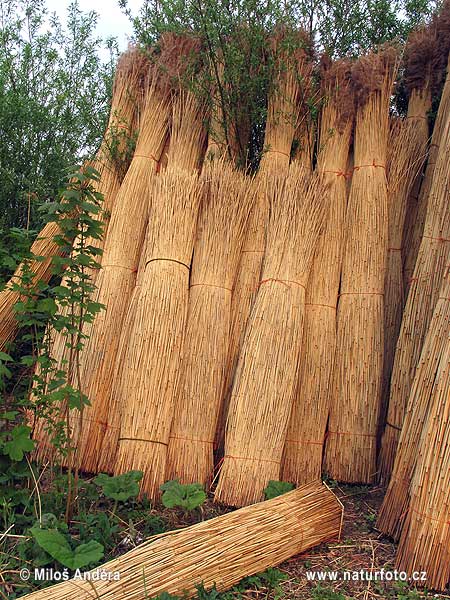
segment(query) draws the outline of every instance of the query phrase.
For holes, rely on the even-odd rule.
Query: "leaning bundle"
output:
[[[231,587],[243,578],[277,565],[291,557],[319,544],[339,537],[343,513],[341,504],[328,488],[318,481],[286,494],[197,524],[182,530],[155,536],[129,552],[103,565],[109,573],[120,572],[120,579],[107,581],[95,581],[95,597],[104,600],[135,600],[169,594],[192,597],[197,593],[196,586],[202,583],[207,590],[215,586],[217,590],[223,591]],[[90,600],[93,596],[93,582],[78,580],[68,581],[23,597],[32,600]]]
[[[421,170],[425,159],[426,147],[426,139],[417,135],[417,123],[410,119],[401,120],[396,118],[391,127],[389,139],[387,161],[388,203],[388,250],[385,283],[384,312],[384,325],[385,337],[381,420],[385,418],[389,395],[389,385],[396,344],[401,324],[404,301],[404,295],[402,261],[402,238],[408,198],[417,175]],[[383,477],[384,468],[381,460],[381,476]]]
[[[317,168],[329,186],[330,204],[324,227],[318,242],[310,275],[307,283],[302,358],[299,369],[299,378],[284,449],[282,468],[282,480],[301,484],[320,478],[325,430],[328,417],[329,383],[333,363],[336,335],[336,314],[341,266],[345,212],[347,203],[346,182],[346,169],[353,119],[353,92],[350,86],[350,76],[351,62],[343,60],[330,65],[324,63],[322,71],[324,105],[320,121],[320,136]]]
[[[432,589],[444,591],[450,583],[450,336],[447,328],[446,340],[430,399],[429,413],[421,437],[417,465],[410,492],[411,500],[400,540],[397,558],[397,567],[409,573],[416,571],[426,573],[426,580],[422,584]],[[450,286],[447,285],[445,302],[450,305]]]
[[[446,273],[441,286],[441,290],[424,344],[409,397],[403,426],[399,439],[399,444],[388,489],[380,511],[377,526],[380,530],[398,540],[402,529],[405,516],[408,510],[410,498],[410,486],[420,451],[422,433],[429,414],[435,382],[439,379],[439,372],[442,367],[442,356],[449,338],[450,308],[450,272]]]
[[[97,290],[94,300],[105,305],[106,309],[98,314],[90,330],[90,337],[81,355],[81,378],[84,392],[92,403],[83,411],[81,423],[74,423],[78,428],[78,458],[80,466],[87,471],[96,471],[99,454],[99,443],[104,433],[104,416],[108,411],[114,368],[123,322],[133,289],[148,216],[150,194],[158,160],[163,149],[168,129],[170,113],[169,90],[156,84],[156,72],[155,79],[149,78],[146,102],[141,120],[141,126],[133,159],[119,191],[111,217],[102,262],[102,268],[97,279]]]
[[[269,95],[263,154],[260,166],[260,173],[287,173],[289,166],[291,149],[297,127],[307,114],[307,101],[311,84],[312,62],[311,44],[305,33],[300,30],[297,42],[300,47],[296,50],[283,50],[283,37],[275,37],[272,46],[277,71],[272,91]],[[258,194],[256,198],[248,223],[247,231],[241,253],[240,262],[233,292],[228,358],[227,376],[224,389],[223,413],[219,420],[217,439],[218,445],[222,446],[224,428],[234,375],[244,332],[257,292],[264,252],[268,210],[268,206],[264,195]]]
[[[215,161],[204,169],[205,192],[192,265],[189,294],[189,305],[179,383],[176,396],[175,412],[168,448],[168,463],[166,479],[178,478],[184,483],[202,482],[207,483],[213,470],[213,445],[224,385],[231,309],[231,294],[238,264],[243,237],[252,199],[247,178],[222,161]]]
[[[405,49],[405,86],[409,97],[407,119],[415,124],[416,143],[423,144],[425,149],[429,137],[428,114],[431,109],[433,73],[436,60],[436,37],[429,27],[424,28],[412,33]],[[404,228],[402,248],[404,288],[406,292],[409,288],[409,281],[412,276],[423,232],[429,189],[432,179],[432,172],[435,162],[434,145],[430,147],[431,155],[427,166],[426,175],[422,185],[422,171],[417,177],[407,202],[407,209]],[[437,143],[437,135],[441,133],[439,125],[435,130],[435,136],[434,143]]]
[[[240,354],[231,396],[225,435],[225,456],[215,497],[216,501],[235,506],[240,506],[261,500],[264,489],[270,480],[278,480],[283,449],[296,383],[302,336],[306,285],[326,207],[327,195],[325,187],[317,177],[306,178],[301,167],[292,167],[287,179],[265,176],[261,182],[269,199],[271,208],[263,270],[258,292],[248,322]]]
[[[450,139],[449,135],[450,117],[450,78],[448,76],[439,109],[438,118],[442,124],[442,134],[429,197],[425,227],[403,316],[394,359],[391,380],[389,404],[386,426],[382,442],[383,479],[388,480],[392,469],[407,403],[423,344],[434,309],[450,247],[450,204],[448,200],[448,188],[450,177]]]
[[[346,219],[346,239],[343,259],[340,296],[337,318],[337,336],[335,362],[332,377],[329,428],[326,446],[326,471],[335,479],[351,482],[372,482],[376,471],[376,438],[380,406],[383,362],[383,334],[384,306],[383,301],[388,229],[386,168],[389,104],[396,64],[396,52],[389,47],[360,58],[351,71],[358,104],[355,134],[355,163]]]
[[[201,198],[202,183],[197,174],[205,136],[203,128],[204,110],[191,93],[181,92],[174,104],[173,122],[167,169],[156,178],[152,194],[152,209],[147,232],[145,268],[135,314],[121,365],[117,369],[114,385],[117,396],[115,402],[122,412],[122,421],[115,472],[120,473],[133,469],[143,470],[142,490],[153,498],[158,497],[165,476],[167,452],[172,419],[188,303],[189,276],[198,210]]]

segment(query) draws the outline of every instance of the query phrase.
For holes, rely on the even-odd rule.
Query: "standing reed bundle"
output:
[[[391,127],[389,139],[387,161],[388,203],[388,248],[385,285],[384,308],[384,327],[385,337],[381,421],[380,425],[384,423],[389,396],[389,385],[396,344],[400,329],[404,304],[404,292],[402,262],[402,238],[408,199],[417,176],[422,169],[426,152],[426,140],[423,136],[417,135],[417,122],[410,119],[401,120],[397,118]],[[384,472],[383,461],[381,461],[380,468],[382,478]]]
[[[442,133],[429,198],[424,231],[404,312],[393,364],[387,421],[382,441],[381,460],[383,479],[388,482],[394,461],[407,403],[423,344],[434,309],[450,247],[450,204],[448,200],[448,189],[450,174],[449,158],[450,154],[449,136],[450,116],[450,80],[448,76],[439,109],[438,118],[442,124]]]
[[[399,444],[387,492],[382,505],[377,523],[377,528],[397,540],[399,539],[410,502],[410,486],[420,452],[421,446],[421,436],[429,414],[436,382],[440,377],[439,373],[442,368],[442,357],[449,338],[450,308],[450,271],[443,278],[440,293],[425,341],[412,385],[401,433],[399,437]]]
[[[110,573],[119,571],[120,580],[95,582],[95,597],[104,600],[134,600],[158,596],[164,593],[193,597],[197,593],[196,586],[201,583],[209,590],[215,585],[218,591],[223,591],[231,587],[245,577],[277,565],[291,557],[321,543],[339,538],[343,514],[342,505],[328,488],[319,481],[286,494],[197,524],[184,529],[155,536],[129,552],[103,565]],[[80,580],[68,581],[23,597],[32,600],[91,600],[93,591],[92,582]]]
[[[108,411],[114,368],[123,322],[135,283],[136,273],[148,216],[150,195],[157,164],[163,149],[168,130],[170,113],[169,88],[155,83],[160,74],[156,71],[149,76],[147,96],[143,113],[135,154],[119,191],[111,217],[102,262],[102,268],[97,279],[97,292],[94,300],[105,305],[106,309],[98,314],[90,330],[90,337],[81,355],[80,372],[84,387],[83,391],[92,403],[84,409],[80,424],[74,419],[75,434],[78,444],[78,458],[80,466],[87,471],[96,471],[99,454],[99,442],[104,434],[105,415]]]
[[[376,470],[376,439],[382,391],[384,306],[383,301],[388,235],[386,163],[389,105],[397,58],[394,48],[386,48],[360,58],[351,71],[357,102],[355,138],[355,163],[346,219],[346,238],[343,259],[340,298],[338,307],[336,352],[331,387],[330,415],[325,457],[326,471],[337,480],[352,482],[373,482]]]
[[[411,488],[411,501],[400,540],[397,558],[397,567],[409,573],[416,571],[426,572],[426,581],[422,583],[431,589],[444,591],[450,583],[450,335],[447,327],[446,339],[429,404],[430,411],[421,436],[420,449],[415,473]],[[450,304],[450,286],[447,285],[446,304]]]
[[[270,201],[270,216],[263,270],[258,292],[249,319],[236,371],[226,427],[224,460],[215,497],[216,501],[236,506],[240,506],[261,500],[269,480],[279,479],[282,454],[295,390],[303,329],[306,285],[327,204],[327,190],[317,177],[305,178],[301,167],[292,167],[289,176],[283,179],[270,176],[263,177],[260,184]]]
[[[121,406],[122,421],[115,472],[119,473],[134,469],[144,470],[142,489],[152,498],[158,497],[165,476],[167,451],[172,420],[188,304],[189,277],[197,217],[203,185],[197,174],[205,138],[203,126],[204,110],[191,93],[181,93],[174,104],[173,123],[167,170],[156,178],[152,198],[152,209],[147,232],[146,264],[127,347],[115,379],[116,406]]]
[[[275,38],[271,47],[277,67],[275,82],[268,99],[268,109],[264,143],[264,153],[261,159],[260,170],[261,175],[266,173],[283,174],[288,172],[292,145],[297,128],[306,117],[308,110],[306,101],[309,95],[313,65],[312,60],[313,56],[310,39],[300,30],[297,51],[283,51],[283,40],[281,36]],[[234,376],[245,329],[258,289],[264,252],[268,212],[267,200],[264,194],[257,194],[248,223],[247,232],[242,249],[236,281],[233,291],[227,374],[224,390],[224,400],[217,433],[217,446],[222,447],[223,441],[224,429]]]
[[[176,396],[175,413],[169,442],[167,479],[179,478],[183,483],[208,483],[213,470],[213,442],[222,398],[225,375],[231,308],[231,293],[236,274],[245,227],[251,206],[252,196],[248,191],[249,182],[245,176],[237,172],[228,164],[222,161],[215,161],[203,171],[206,188],[194,252],[189,293],[189,305],[179,383]]]
[[[325,432],[329,409],[329,381],[332,369],[336,339],[336,309],[340,280],[345,212],[347,203],[346,182],[346,169],[354,113],[353,94],[350,83],[351,62],[345,60],[329,65],[324,62],[322,72],[322,89],[325,102],[320,121],[320,137],[317,169],[329,186],[330,206],[323,230],[318,242],[306,291],[305,316],[302,357],[299,369],[299,377],[283,454],[282,471],[282,480],[294,482],[299,485],[320,478]]]

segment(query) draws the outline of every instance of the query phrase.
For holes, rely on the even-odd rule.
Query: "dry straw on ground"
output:
[[[450,331],[450,272],[447,271],[442,283],[440,292],[412,385],[409,397],[403,426],[399,439],[399,444],[389,484],[377,523],[377,528],[397,540],[400,536],[410,501],[410,488],[411,482],[421,450],[421,436],[432,405],[436,382],[440,376],[440,371],[444,369],[442,357],[448,342]],[[439,484],[436,478],[435,485]]]
[[[243,237],[252,201],[250,180],[234,169],[230,164],[219,160],[205,166],[202,177],[205,183],[205,190],[194,253],[190,283],[188,312],[183,353],[180,365],[181,374],[176,394],[175,411],[169,443],[166,480],[178,478],[184,483],[200,482],[207,485],[213,472],[213,442],[222,399],[227,358],[232,289],[236,274]]]
[[[342,505],[328,488],[318,481],[268,501],[250,506],[197,524],[186,529],[155,536],[126,554],[103,565],[110,573],[119,572],[121,580],[88,582],[71,580],[24,596],[29,600],[91,600],[96,597],[105,600],[137,600],[156,597],[164,592],[191,597],[196,594],[195,586],[202,583],[208,590],[215,585],[218,591],[223,591],[233,586],[243,578],[277,565],[289,558],[321,543],[337,539],[340,535],[343,513]]]
[[[296,385],[302,338],[306,285],[318,237],[328,203],[327,190],[317,176],[306,178],[301,167],[291,167],[289,177],[283,178],[270,175],[260,179],[260,193],[266,193],[270,203],[270,215],[265,256],[259,289],[248,322],[239,358],[231,396],[225,435],[225,455],[215,496],[216,501],[239,507],[262,499],[264,489],[270,480],[278,480],[284,443]]]
[[[276,63],[276,79],[268,100],[268,110],[264,142],[264,150],[257,178],[266,173],[282,174],[288,172],[292,145],[297,128],[306,117],[308,111],[306,102],[309,98],[311,86],[312,60],[312,52],[309,39],[302,30],[295,34],[298,47],[295,51],[283,49],[283,37],[281,33],[273,39],[271,47]],[[227,376],[224,388],[223,410],[219,420],[217,435],[217,446],[223,447],[224,429],[234,375],[245,329],[257,292],[264,252],[268,211],[267,199],[262,195],[257,193],[248,224],[247,231],[242,249],[232,300],[231,326],[229,342]]]
[[[336,314],[341,268],[344,222],[347,202],[346,183],[346,169],[354,114],[353,93],[350,84],[351,62],[343,60],[330,65],[324,61],[322,72],[322,91],[324,104],[320,121],[320,137],[317,169],[329,185],[330,206],[321,235],[318,242],[306,290],[305,318],[302,349],[302,357],[299,369],[299,377],[284,449],[281,480],[301,484],[320,478],[325,431],[329,412],[329,381],[333,364],[336,336]]]
[[[198,211],[202,197],[203,182],[198,177],[205,137],[203,126],[205,115],[203,107],[190,92],[180,92],[174,103],[171,138],[167,169],[155,179],[152,195],[152,206],[146,241],[146,262],[139,295],[126,349],[114,380],[115,405],[120,407],[122,419],[115,473],[122,473],[132,469],[144,470],[142,489],[155,499],[159,494],[159,487],[165,480],[167,450],[174,408],[176,386],[180,370],[180,363],[188,303],[189,278]]]
[[[384,338],[383,334],[384,308],[383,298],[388,236],[386,162],[389,104],[398,53],[392,48],[386,48],[377,53],[361,57],[352,69],[352,79],[358,103],[355,136],[355,163],[346,219],[346,239],[343,257],[340,297],[338,306],[336,354],[331,387],[330,415],[325,457],[325,469],[332,477],[341,481],[370,483],[374,480],[376,471],[376,438],[381,399]]]
[[[445,340],[430,397],[422,431],[417,448],[418,454],[416,467],[410,490],[411,499],[399,544],[396,567],[409,573],[416,571],[426,573],[426,581],[421,584],[432,589],[446,591],[450,582],[450,334],[449,322],[447,319],[447,330],[444,336]],[[447,282],[442,291],[445,295],[439,301],[450,305],[450,286]]]
[[[393,365],[390,388],[390,394],[386,428],[383,436],[381,453],[384,479],[388,480],[393,464],[408,399],[425,338],[435,305],[445,267],[447,263],[450,250],[450,203],[448,197],[448,189],[450,174],[450,148],[449,144],[450,108],[450,77],[448,77],[444,89],[439,108],[436,126],[442,128],[439,149],[429,196],[427,213],[424,231],[404,312]]]
[[[389,397],[389,386],[396,344],[400,329],[404,305],[404,295],[402,261],[402,238],[408,198],[417,175],[422,169],[426,154],[426,139],[417,134],[417,123],[411,119],[394,119],[391,127],[388,146],[387,163],[388,203],[388,248],[385,283],[384,310],[384,325],[385,337],[383,379],[382,404],[380,420],[384,423]],[[381,474],[383,477],[383,468],[381,464]]]

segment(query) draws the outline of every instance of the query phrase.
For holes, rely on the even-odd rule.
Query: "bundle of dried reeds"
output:
[[[404,304],[404,294],[402,260],[402,237],[407,206],[407,202],[418,173],[422,170],[426,153],[426,139],[417,134],[417,123],[410,119],[395,119],[391,127],[388,146],[387,163],[388,203],[388,248],[385,285],[384,308],[384,329],[385,335],[382,404],[379,426],[383,427],[389,398],[389,386],[396,344],[401,324]],[[384,470],[382,461],[380,467],[382,478]]]
[[[442,357],[449,338],[450,306],[450,272],[443,279],[440,293],[423,348],[409,396],[403,427],[399,439],[399,445],[388,489],[382,505],[377,523],[377,528],[395,539],[399,538],[408,509],[410,500],[410,486],[420,452],[421,444],[421,436],[429,414],[436,382],[440,377],[439,372],[443,368]]]
[[[191,93],[181,91],[174,103],[173,122],[167,169],[156,178],[152,195],[152,209],[147,232],[146,264],[127,347],[120,366],[117,370],[114,385],[117,396],[116,405],[122,408],[122,421],[115,472],[119,473],[133,469],[144,470],[142,489],[152,498],[159,496],[159,488],[165,479],[167,451],[171,426],[188,303],[189,277],[197,217],[203,185],[197,174],[205,138],[203,124],[205,115],[203,107]]]
[[[91,405],[85,408],[79,423],[74,418],[74,425],[77,429],[78,457],[80,466],[87,471],[96,471],[99,454],[99,445],[104,434],[105,416],[108,412],[115,363],[123,322],[135,283],[137,269],[148,217],[150,194],[158,160],[163,149],[168,130],[171,108],[169,98],[169,89],[156,84],[156,77],[160,76],[155,73],[148,83],[148,91],[135,153],[119,192],[112,213],[102,261],[102,268],[97,279],[97,291],[95,300],[105,305],[106,309],[97,315],[93,325],[89,329],[90,337],[82,353],[80,371],[84,387],[83,391],[89,398]]]
[[[283,36],[275,37],[271,47],[277,67],[274,85],[268,99],[268,110],[264,142],[264,152],[261,160],[259,176],[267,173],[282,174],[288,171],[293,140],[297,129],[308,114],[307,101],[309,97],[311,85],[311,74],[313,68],[311,42],[304,32],[300,30],[297,51],[283,50]],[[267,200],[264,194],[256,194],[254,205],[248,223],[247,231],[242,249],[232,300],[231,326],[229,342],[227,376],[224,388],[224,400],[217,433],[217,445],[222,448],[225,422],[231,394],[231,389],[243,336],[250,312],[256,296],[264,252],[268,210]]]
[[[426,580],[421,584],[435,590],[445,590],[450,583],[450,361],[450,336],[447,328],[444,346],[429,403],[429,411],[420,440],[417,464],[410,492],[411,500],[400,540],[397,558],[397,567],[409,573],[416,571],[426,573]],[[450,304],[450,285],[446,285],[445,303]]]
[[[356,116],[355,145],[355,163],[346,219],[346,238],[343,259],[340,297],[337,316],[337,341],[331,388],[330,415],[325,457],[325,469],[334,479],[351,482],[370,482],[374,480],[376,469],[376,439],[381,399],[384,338],[383,334],[384,306],[383,301],[388,235],[386,160],[389,108],[389,102],[398,55],[393,48],[385,48],[360,58],[352,68],[352,78],[358,104]]]
[[[204,168],[205,193],[195,248],[190,281],[188,313],[181,367],[181,374],[176,396],[175,413],[169,442],[168,453],[167,479],[179,478],[183,483],[208,483],[213,470],[213,443],[223,393],[228,345],[232,289],[236,274],[244,232],[252,201],[247,178],[223,161],[215,161]]]
[[[329,187],[330,205],[323,230],[319,238],[306,291],[305,318],[299,378],[284,449],[282,468],[282,480],[301,484],[320,478],[325,432],[329,409],[329,382],[333,362],[336,338],[336,314],[341,268],[344,221],[347,202],[346,183],[346,169],[354,112],[353,93],[350,83],[351,62],[343,60],[331,65],[324,61],[322,67],[322,89],[324,104],[320,121],[320,134],[317,170],[322,174]]]
[[[450,107],[450,78],[448,76],[439,108],[438,117],[442,124],[442,133],[429,198],[424,231],[404,312],[397,344],[392,371],[387,422],[382,442],[381,459],[384,480],[388,481],[394,460],[407,403],[423,344],[434,309],[450,247],[450,204],[448,200],[448,189],[450,174],[450,167],[448,159],[450,151],[449,141]]]
[[[283,495],[197,524],[182,530],[155,536],[126,554],[103,565],[111,573],[120,572],[120,581],[95,581],[95,597],[107,600],[133,600],[158,596],[164,592],[171,594],[193,596],[197,593],[196,586],[202,583],[207,590],[215,586],[220,592],[228,589],[245,577],[279,564],[289,558],[323,542],[339,538],[343,514],[342,505],[328,488],[320,482],[316,482]],[[61,584],[24,596],[30,600],[87,600],[93,597],[92,581],[70,580]]]
[[[261,193],[267,194],[271,208],[263,270],[256,299],[247,325],[232,391],[226,427],[224,460],[215,497],[216,501],[236,506],[240,506],[261,500],[269,480],[279,480],[282,454],[296,385],[302,337],[306,286],[319,233],[328,204],[327,190],[318,177],[305,178],[302,167],[292,166],[288,177],[283,179],[269,175],[260,179]]]

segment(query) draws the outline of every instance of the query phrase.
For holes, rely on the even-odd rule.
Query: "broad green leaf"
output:
[[[265,498],[268,500],[276,497],[291,491],[294,489],[294,485],[289,482],[270,480],[267,486],[264,491]]]

